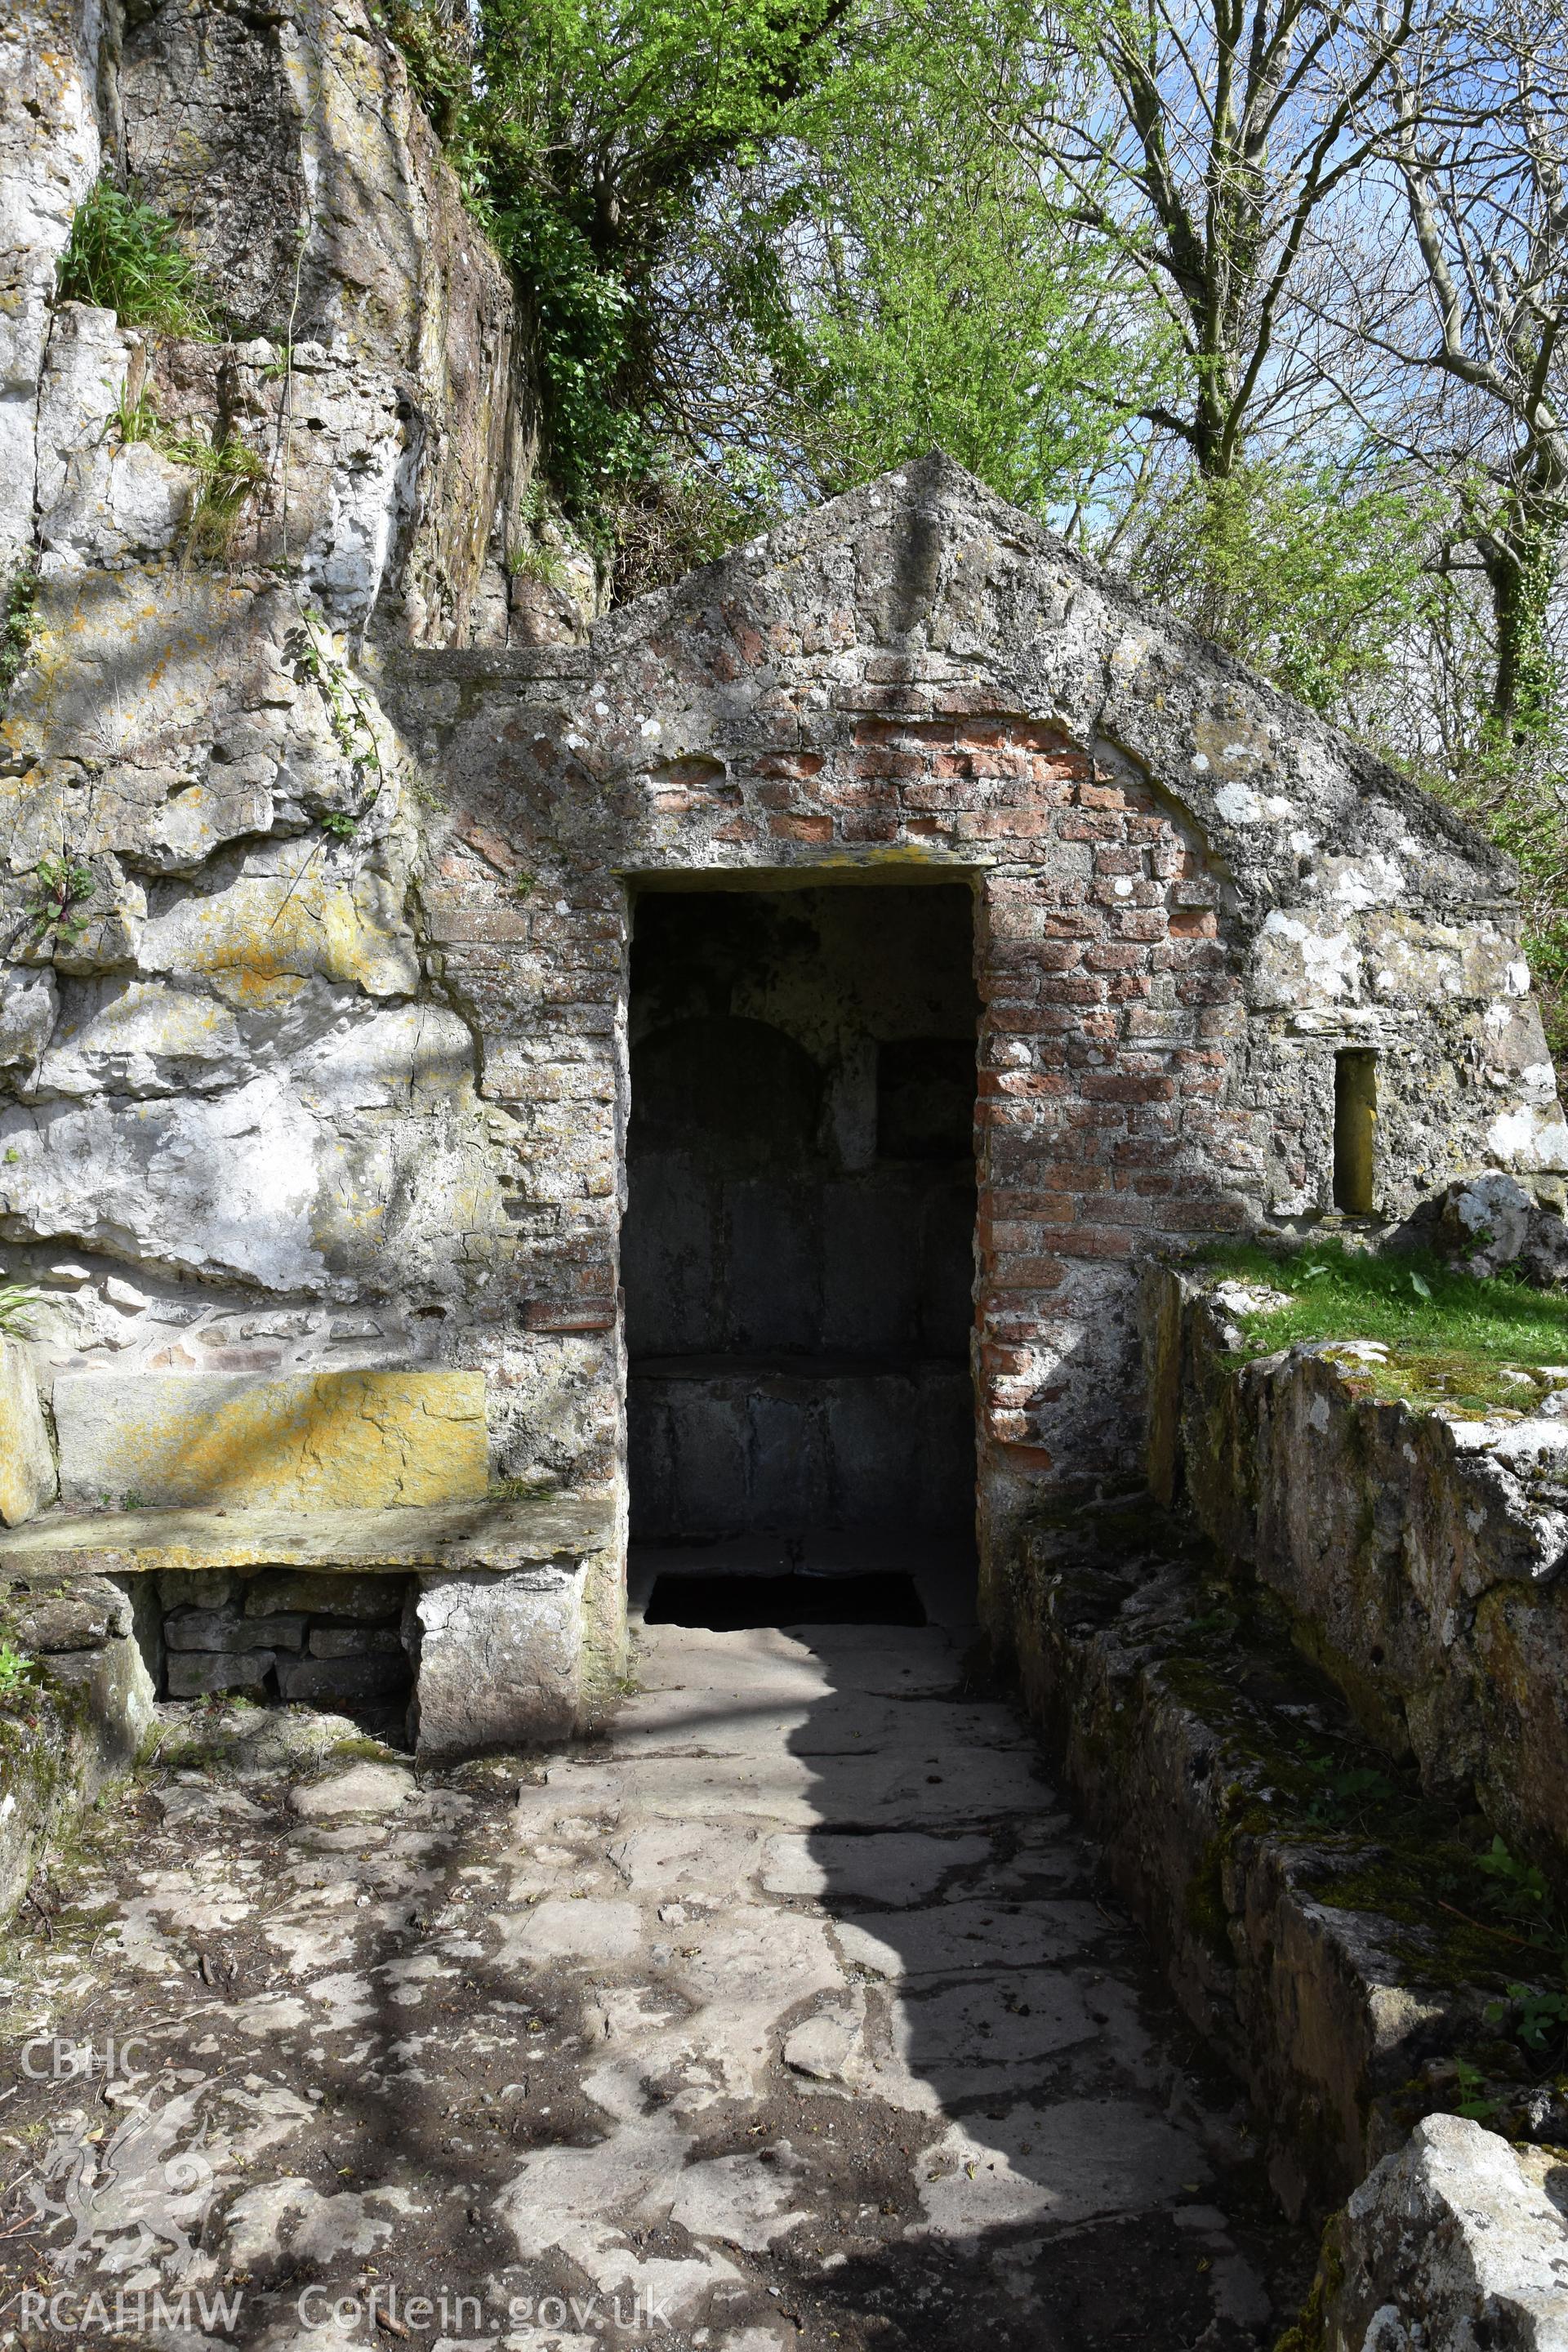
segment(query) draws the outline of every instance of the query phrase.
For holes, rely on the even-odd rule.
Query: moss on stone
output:
[[[1328,2352],[1330,2315],[1344,2286],[1345,2272],[1342,2243],[1343,2215],[1336,2211],[1323,2231],[1319,2263],[1308,2297],[1295,2322],[1279,2337],[1273,2352]]]
[[[1128,1625],[1144,1678],[1152,1676],[1215,1736],[1224,1785],[1208,1800],[1220,1822],[1185,1885],[1182,1919],[1194,1939],[1225,1964],[1235,1964],[1226,1874],[1243,1841],[1268,1838],[1290,1852],[1318,1905],[1366,1917],[1389,1960],[1430,1996],[1458,1995],[1468,2007],[1505,1997],[1510,1981],[1554,1979],[1553,1954],[1522,1937],[1479,1857],[1491,1833],[1480,1821],[1421,1790],[1413,1769],[1368,1740],[1349,1719],[1342,1689],[1301,1648],[1289,1616],[1272,1594],[1227,1574],[1204,1539],[1169,1522],[1159,1529],[1164,1549],[1188,1570],[1195,1608],[1184,1620],[1140,1616]],[[1148,1552],[1152,1519],[1146,1498],[1142,1508],[1094,1513],[1100,1565],[1072,1578],[1071,1608],[1109,1625],[1140,1589],[1115,1572],[1118,1553]],[[1072,1726],[1073,1745],[1100,1770],[1125,1775],[1135,1736],[1135,1708],[1097,1709]],[[1023,1555],[1049,1555],[1053,1541],[1083,1532],[1084,1520],[1069,1503],[1033,1515]],[[1502,2042],[1486,2063],[1515,2073],[1521,2053]],[[1440,2103],[1424,2083],[1411,2117]],[[1058,1578],[1057,1606],[1064,1601],[1067,1576]]]

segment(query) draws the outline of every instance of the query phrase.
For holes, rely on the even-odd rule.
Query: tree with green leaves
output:
[[[788,138],[718,183],[683,251],[684,276],[666,291],[689,347],[670,402],[688,442],[744,486],[768,482],[784,499],[820,498],[940,445],[1011,500],[1040,515],[1064,512],[1109,462],[1126,430],[1121,392],[1130,376],[1159,381],[1166,336],[1115,244],[1070,216],[1071,191],[1019,146],[1009,120],[1038,103],[1037,51],[1005,8],[936,0],[925,10],[864,5],[845,24],[837,73],[793,110]]]
[[[651,464],[661,332],[653,289],[668,246],[691,217],[705,184],[726,162],[779,133],[792,106],[834,68],[836,33],[847,0],[487,0],[469,28],[457,26],[432,0],[418,16],[440,60],[448,147],[498,244],[517,272],[532,310],[553,482],[570,506],[588,519]],[[461,49],[461,95],[450,89],[454,50]]]

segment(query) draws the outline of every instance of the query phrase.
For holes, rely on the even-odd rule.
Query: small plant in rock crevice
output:
[[[52,933],[57,943],[70,946],[87,930],[92,919],[86,906],[95,895],[97,885],[89,865],[65,850],[58,856],[41,857],[32,877],[34,887],[26,904],[26,915],[34,945],[38,945]]]
[[[512,554],[508,567],[510,578],[527,581],[550,589],[563,588],[567,576],[566,560],[560,551],[541,542],[531,541]]]
[[[161,443],[161,425],[156,406],[149,389],[144,385],[132,395],[128,383],[122,385],[106,423],[106,432],[111,432],[115,441],[122,447],[146,443],[157,446]]]
[[[192,560],[228,561],[232,556],[248,502],[268,477],[268,462],[231,428],[209,438],[195,431],[172,432],[163,422],[150,389],[144,384],[133,395],[128,383],[122,386],[105,423],[105,431],[121,448],[143,444],[196,476],[196,491],[186,524],[184,552]]]
[[[7,583],[0,613],[0,706],[4,703],[25,665],[37,628],[37,574],[36,560],[28,556],[17,564]]]
[[[229,431],[215,441],[195,435],[158,438],[158,445],[174,462],[192,469],[197,475],[197,492],[186,526],[185,552],[191,559],[224,562],[232,558],[247,502],[268,477],[267,462],[238,436]]]
[[[18,1651],[7,1641],[0,1640],[0,1703],[6,1701],[30,1681],[33,1662],[27,1655]]]
[[[1477,1867],[1488,1883],[1486,1907],[1509,1926],[1524,1967],[1536,1958],[1535,1982],[1510,1979],[1500,1997],[1487,2004],[1483,2018],[1503,2042],[1513,2043],[1542,2083],[1568,2074],[1568,1910],[1538,1865],[1515,1857],[1501,1838],[1494,1836],[1489,1849],[1476,1856]],[[1458,2109],[1484,2121],[1496,2103],[1479,2098],[1479,2082],[1468,2084],[1460,2079],[1468,2104]]]
[[[25,1285],[0,1284],[0,1335],[20,1338],[29,1336],[37,1310],[44,1304],[43,1294]]]
[[[334,742],[352,769],[354,787],[363,799],[358,810],[331,810],[320,819],[328,838],[346,843],[358,837],[368,809],[386,780],[372,710],[350,666],[338,653],[323,616],[314,607],[303,607],[299,626],[290,633],[285,647],[297,680],[313,685],[321,697]]]
[[[558,1487],[550,1478],[543,1476],[508,1476],[492,1479],[488,1489],[489,1498],[494,1501],[530,1501],[549,1499],[559,1492]]]
[[[299,627],[289,633],[285,648],[298,679],[313,685],[321,695],[333,739],[362,788],[373,777],[377,789],[385,779],[377,738],[364,697],[350,667],[337,654],[321,614],[306,607]],[[358,827],[359,817],[335,812],[323,821],[328,830],[345,838]]]

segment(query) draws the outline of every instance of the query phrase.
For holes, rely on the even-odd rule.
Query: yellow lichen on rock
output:
[[[311,845],[303,845],[273,874],[243,874],[221,890],[181,899],[147,929],[142,959],[146,970],[205,977],[224,1000],[237,1008],[256,1008],[293,994],[298,982],[316,975],[378,997],[415,992],[419,968],[399,892],[381,876],[363,870],[351,876],[339,871]]]
[[[479,1372],[359,1370],[290,1375],[66,1375],[56,1383],[54,1405],[60,1439],[64,1500],[79,1507],[166,1505],[311,1509],[426,1505],[482,1498],[489,1475],[483,1376]]]

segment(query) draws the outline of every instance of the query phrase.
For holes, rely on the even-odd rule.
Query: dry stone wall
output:
[[[1340,1684],[1364,1730],[1391,1754],[1414,1760],[1426,1788],[1479,1806],[1509,1843],[1560,1871],[1568,1853],[1568,1774],[1564,1771],[1568,1627],[1563,1572],[1568,1548],[1568,1370],[1553,1393],[1524,1381],[1530,1409],[1482,1417],[1380,1400],[1367,1391],[1365,1364],[1386,1352],[1367,1341],[1316,1342],[1245,1361],[1232,1317],[1254,1294],[1171,1267],[1151,1266],[1144,1275],[1143,1310],[1151,1368],[1153,1485],[1165,1501],[1179,1492],[1227,1558],[1275,1594],[1289,1612],[1301,1644]]]

